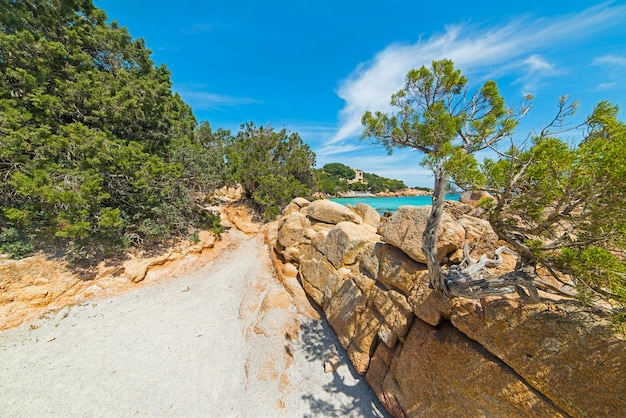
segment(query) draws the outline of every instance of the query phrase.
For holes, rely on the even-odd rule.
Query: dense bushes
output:
[[[385,192],[386,191],[393,192],[408,188],[401,180],[388,179],[375,174],[364,172],[363,175],[364,182],[349,183],[348,180],[354,180],[356,172],[353,169],[341,163],[334,162],[325,165],[319,170],[317,170],[318,186],[318,190],[323,193],[331,195],[336,195],[337,193],[349,191],[367,191],[371,193]]]
[[[490,220],[499,236],[515,246],[527,261],[543,264],[559,279],[563,273],[577,285],[580,298],[587,300],[595,295],[608,296],[626,306],[626,189],[624,185],[626,181],[626,125],[617,119],[618,108],[607,102],[600,102],[584,124],[585,132],[581,143],[572,145],[551,134],[548,128],[533,140],[532,146],[524,150],[512,149],[497,161],[485,160],[483,168],[486,189],[497,197],[497,204],[490,204]],[[572,113],[573,109],[563,101],[557,122]]]
[[[365,172],[364,175],[364,179],[368,186],[368,190],[373,193],[388,191],[393,192],[407,188],[404,182],[400,180],[390,179],[379,176],[375,174]]]
[[[312,167],[315,163],[315,155],[301,139],[297,133],[288,133],[285,129],[277,131],[270,127],[257,127],[252,122],[242,126],[241,130],[234,136],[225,136],[225,149],[228,169],[235,180],[244,187],[246,196],[254,201],[266,219],[272,219],[276,217],[284,206],[296,196],[309,196],[315,185],[315,175]]]
[[[133,243],[161,240],[175,234],[188,234],[188,226],[201,216],[194,203],[195,192],[204,192],[224,181],[223,153],[201,140],[207,133],[207,126],[201,126],[194,131],[196,122],[191,110],[171,88],[170,74],[164,66],[155,67],[142,40],[133,41],[127,31],[115,23],[107,24],[104,12],[95,8],[90,1],[64,1],[36,2],[0,1],[0,224],[5,238],[17,231],[20,239],[3,242],[3,251],[20,243],[53,241],[57,244],[72,244],[72,248],[90,247],[90,251],[113,251]]]

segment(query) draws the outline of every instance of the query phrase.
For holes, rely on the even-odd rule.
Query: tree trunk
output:
[[[448,295],[442,271],[439,262],[436,245],[438,240],[438,236],[445,200],[445,190],[449,180],[449,175],[445,173],[441,167],[437,167],[434,171],[435,179],[431,212],[426,224],[422,240],[422,251],[426,258],[430,283],[436,293]]]

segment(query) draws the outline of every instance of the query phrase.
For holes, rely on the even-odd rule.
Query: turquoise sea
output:
[[[417,206],[432,205],[432,200],[431,196],[412,196],[410,197],[361,197],[339,198],[331,198],[329,200],[343,204],[347,204],[354,206],[359,203],[364,203],[374,208],[381,215],[386,212],[395,212],[398,207],[408,205]],[[452,194],[450,195],[446,195],[446,200],[451,200],[458,201],[460,195],[456,194]]]

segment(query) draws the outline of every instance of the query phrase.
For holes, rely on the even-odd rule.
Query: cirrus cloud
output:
[[[462,68],[465,74],[472,74],[479,79],[495,73],[502,75],[513,75],[524,84],[524,89],[532,89],[541,77],[559,72],[554,65],[540,55],[541,50],[558,47],[565,39],[569,42],[622,23],[626,17],[626,6],[612,6],[609,2],[572,14],[550,18],[533,19],[529,16],[513,20],[497,27],[484,29],[462,24],[448,26],[443,33],[409,44],[392,44],[380,52],[368,62],[360,64],[347,79],[341,82],[335,93],[346,102],[339,114],[339,126],[326,145],[335,144],[356,136],[361,132],[361,117],[366,110],[390,111],[389,97],[403,86],[406,73],[411,69],[430,64],[434,60],[445,58],[453,60],[457,68]],[[609,57],[599,58],[599,62],[606,61],[621,62],[620,57]]]

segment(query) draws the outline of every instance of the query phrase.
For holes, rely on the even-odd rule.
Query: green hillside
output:
[[[356,182],[352,183],[348,181],[355,179],[355,173],[354,169],[341,163],[336,162],[327,164],[317,171],[318,182],[320,191],[325,194],[334,195],[338,193],[350,191],[367,191],[371,193],[375,193],[387,191],[393,192],[407,188],[406,184],[400,180],[390,179],[371,173],[363,172],[363,182]]]

